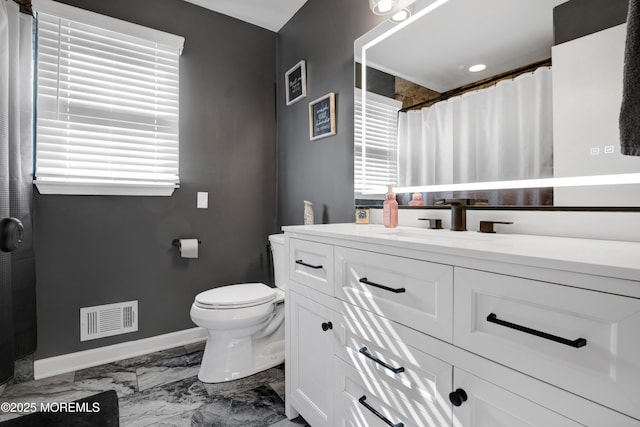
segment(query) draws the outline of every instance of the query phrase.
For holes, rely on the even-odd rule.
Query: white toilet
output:
[[[262,283],[245,283],[224,286],[205,291],[197,295],[190,311],[191,319],[195,324],[208,330],[208,337],[198,376],[199,380],[205,383],[215,383],[239,379],[278,365],[284,362],[284,286],[284,234],[269,235],[276,288],[272,288]]]

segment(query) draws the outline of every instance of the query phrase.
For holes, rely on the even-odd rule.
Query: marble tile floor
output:
[[[0,402],[32,403],[51,402],[69,402],[107,390],[116,390],[119,401],[120,425],[124,427],[158,426],[163,427],[206,427],[303,427],[308,425],[300,418],[289,422],[284,415],[284,369],[282,365],[243,379],[217,384],[206,384],[199,381],[197,375],[205,342],[171,349],[39,380],[9,384],[0,397]],[[20,415],[0,413],[0,422]]]

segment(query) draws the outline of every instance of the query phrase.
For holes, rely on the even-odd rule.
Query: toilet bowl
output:
[[[205,383],[217,383],[242,378],[278,365],[284,362],[284,278],[283,274],[284,264],[283,254],[284,248],[284,234],[269,235],[276,288],[272,288],[262,283],[247,283],[227,285],[202,292],[195,297],[190,313],[192,321],[197,325],[207,329],[208,337],[198,376],[199,380]]]

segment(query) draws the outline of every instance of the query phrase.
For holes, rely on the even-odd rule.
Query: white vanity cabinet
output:
[[[288,314],[291,318],[291,345],[290,349],[292,356],[288,361],[288,369],[291,382],[291,392],[288,397],[294,402],[297,410],[304,415],[305,419],[314,426],[333,426],[333,408],[334,402],[332,388],[332,362],[334,334],[332,333],[333,317],[332,310],[310,298],[310,294],[304,296],[293,290],[289,295],[288,304],[292,307]]]
[[[333,408],[334,402],[332,385],[333,367],[333,351],[335,338],[334,327],[334,313],[331,308],[333,291],[333,246],[319,243],[296,239],[288,239],[289,284],[287,294],[287,341],[287,374],[286,378],[287,398],[294,407],[314,427],[328,427],[333,425]]]
[[[286,403],[288,417],[300,413],[312,426],[407,427],[627,426],[640,426],[640,394],[633,391],[640,382],[640,264],[640,244],[521,236],[480,236],[439,230],[417,230],[396,235],[374,225],[337,224],[329,225],[284,227],[288,251]],[[578,244],[582,253],[567,250]],[[616,247],[616,256],[606,254]],[[322,330],[328,321],[332,328]]]

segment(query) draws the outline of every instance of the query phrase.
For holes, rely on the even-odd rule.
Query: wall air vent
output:
[[[132,332],[138,331],[138,300],[90,307],[80,308],[80,340],[84,341]]]

